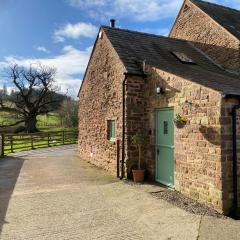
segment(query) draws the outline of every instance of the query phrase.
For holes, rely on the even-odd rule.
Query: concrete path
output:
[[[125,181],[119,181],[115,178],[108,175],[103,171],[94,167],[78,158],[76,152],[76,146],[56,147],[17,154],[0,161],[0,225],[1,239],[47,240],[76,239],[92,240],[97,239],[116,240],[147,239],[165,240],[176,239],[182,240],[203,239],[209,240],[214,239],[235,239],[240,239],[240,222],[227,219],[218,219],[211,217],[201,217],[186,212],[162,200],[154,198],[150,193],[161,190],[159,186],[133,184]]]

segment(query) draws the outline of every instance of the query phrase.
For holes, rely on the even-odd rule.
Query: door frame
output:
[[[166,186],[171,188],[175,188],[175,128],[173,123],[173,139],[174,143],[173,154],[173,185],[171,184],[166,183],[158,181],[157,178],[158,161],[157,156],[157,150],[156,146],[157,140],[157,112],[159,111],[163,111],[172,110],[174,116],[174,107],[165,107],[161,108],[155,108],[155,141],[155,149],[154,147],[155,155],[155,181]]]

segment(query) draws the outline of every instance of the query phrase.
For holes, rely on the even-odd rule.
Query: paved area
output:
[[[218,239],[240,239],[240,222],[229,219],[218,219],[211,217],[202,217],[188,213],[162,200],[154,198],[150,193],[162,189],[158,186],[133,184],[126,181],[120,181],[78,158],[75,145],[31,151],[14,155],[0,161],[0,225],[1,239],[22,240],[43,240],[79,239],[90,240],[99,239],[130,240],[134,239],[139,240],[144,239],[149,240],[154,239],[159,240],[163,239],[168,240],[177,239],[181,240],[204,239],[209,240]]]

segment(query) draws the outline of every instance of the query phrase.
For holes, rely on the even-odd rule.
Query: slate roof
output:
[[[226,29],[233,35],[239,39],[240,39],[240,10],[238,10],[223,6],[199,0],[190,0],[207,14],[222,26]]]
[[[146,60],[146,64],[153,66],[170,73],[174,74],[183,78],[221,92],[227,95],[240,95],[240,76],[238,75],[232,74],[224,70],[216,65],[198,50],[185,40],[181,40],[133,31],[116,28],[113,28],[102,26],[102,28],[106,34],[112,45],[118,54],[128,73],[135,74],[143,74],[142,69],[139,63],[144,60]],[[171,52],[172,51],[181,52],[185,54],[197,64],[185,64],[179,61]]]

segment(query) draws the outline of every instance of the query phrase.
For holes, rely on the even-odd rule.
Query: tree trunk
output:
[[[33,133],[38,131],[37,126],[36,128],[37,121],[36,116],[32,116],[30,117],[25,120],[25,124],[26,132],[29,133]]]
[[[138,169],[141,169],[141,146],[139,145],[138,149],[139,147],[139,156],[138,165]]]

